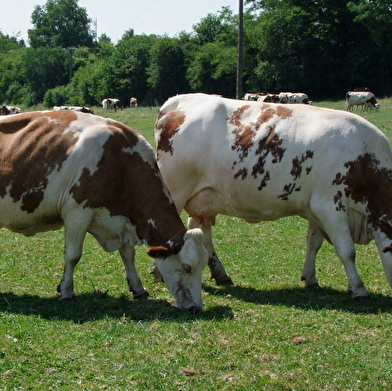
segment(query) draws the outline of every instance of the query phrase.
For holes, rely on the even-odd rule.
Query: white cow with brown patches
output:
[[[295,215],[305,218],[309,222],[306,257],[302,275],[306,287],[318,284],[315,274],[315,258],[324,238],[332,243],[346,270],[349,288],[354,298],[368,297],[368,293],[355,267],[355,243],[365,244],[374,239],[378,247],[388,281],[392,285],[392,154],[387,139],[377,128],[362,118],[347,112],[294,104],[272,104],[224,99],[202,94],[189,94],[170,98],[160,109],[155,127],[156,153],[159,167],[179,211],[185,209],[190,216],[189,226],[203,228],[212,277],[219,283],[231,282],[213,247],[211,233],[217,214],[235,216],[251,223]]]
[[[134,246],[144,243],[149,246],[147,253],[154,258],[177,305],[180,309],[198,310],[202,307],[201,290],[201,272],[207,261],[207,255],[202,243],[203,233],[198,229],[187,230],[179,216],[158,169],[153,150],[146,140],[130,128],[116,121],[78,112],[66,111],[33,112],[0,119],[0,226],[28,236],[44,231],[65,228],[65,270],[58,289],[62,300],[69,300],[74,297],[73,284],[73,271],[81,256],[84,239],[87,233],[93,235],[105,251],[119,250],[124,263],[129,287],[135,297],[147,294],[137,274],[134,264]]]

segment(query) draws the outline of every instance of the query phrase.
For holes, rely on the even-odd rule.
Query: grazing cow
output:
[[[288,103],[290,104],[295,103],[312,104],[312,103],[309,99],[308,95],[304,93],[281,92],[279,95],[279,102],[282,103]]]
[[[207,263],[207,256],[203,243],[203,233],[197,229],[187,230],[178,214],[156,164],[153,150],[143,137],[125,125],[113,120],[69,110],[61,111],[33,112],[0,119],[0,158],[2,162],[0,170],[0,226],[28,236],[44,231],[65,228],[65,270],[58,289],[61,294],[61,300],[69,300],[74,297],[73,284],[73,271],[81,257],[83,244],[87,232],[94,236],[105,251],[119,250],[125,267],[129,288],[136,297],[147,294],[137,274],[134,264],[134,246],[144,243],[149,246],[147,253],[154,258],[177,305],[181,309],[198,310],[202,307],[201,290],[201,270]]]
[[[116,111],[115,112],[119,109],[123,110],[123,106],[120,100],[116,98],[107,98],[102,101],[102,103],[103,109],[110,112],[112,111]]]
[[[88,107],[82,106],[69,106],[68,109],[72,111],[77,111],[90,114],[94,114],[94,113],[93,109]]]
[[[243,100],[253,101],[257,101],[260,97],[265,95],[264,93],[260,92],[256,93],[246,93],[243,98]]]
[[[279,103],[279,95],[275,94],[269,94],[261,96],[257,99],[258,102],[275,103]]]
[[[136,108],[138,107],[138,103],[137,98],[132,97],[131,99],[130,97],[130,107],[134,107]]]
[[[189,227],[202,227],[212,276],[218,282],[231,282],[213,248],[211,232],[217,214],[235,216],[251,223],[295,215],[305,218],[309,222],[306,256],[302,276],[306,286],[318,284],[315,274],[315,258],[324,238],[332,243],[346,270],[349,289],[355,298],[367,297],[368,293],[355,267],[355,243],[366,244],[373,238],[376,242],[389,283],[392,287],[392,153],[387,139],[377,128],[361,117],[342,111],[303,105],[270,104],[217,98],[202,94],[191,94],[172,97],[161,107],[155,126],[156,155],[160,170],[179,211],[184,208],[190,216]]]
[[[19,107],[15,107],[6,105],[4,105],[0,107],[0,115],[4,115],[19,114],[22,112],[20,108]]]
[[[378,112],[381,106],[377,102],[373,93],[364,91],[362,92],[350,91],[346,93],[346,111],[353,111],[353,106],[362,106],[362,111],[367,111],[368,107],[374,109]]]
[[[54,105],[53,110],[57,111],[58,110],[66,110],[77,111],[85,113],[94,114],[94,113],[93,109],[83,106],[55,106]]]

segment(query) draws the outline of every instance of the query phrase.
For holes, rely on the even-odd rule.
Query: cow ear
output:
[[[161,246],[156,246],[152,247],[149,247],[147,250],[147,255],[148,255],[153,258],[165,258],[171,255],[171,250],[170,252],[168,248]]]

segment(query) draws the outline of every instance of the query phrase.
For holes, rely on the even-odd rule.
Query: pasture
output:
[[[61,304],[55,291],[63,270],[63,231],[49,232],[28,238],[1,229],[0,237],[0,391],[11,390],[231,390],[372,391],[388,389],[392,383],[390,364],[392,360],[392,299],[377,250],[373,242],[366,246],[357,246],[357,268],[372,296],[369,302],[354,302],[347,292],[347,283],[342,264],[329,243],[324,243],[317,257],[317,274],[322,289],[304,290],[300,278],[305,251],[307,221],[294,217],[252,225],[230,217],[218,216],[214,234],[215,248],[234,282],[234,286],[217,286],[209,277],[209,269],[205,269],[203,276],[203,311],[194,315],[175,309],[172,297],[163,284],[155,284],[149,272],[151,261],[144,246],[137,248],[137,268],[144,285],[151,295],[150,299],[134,300],[128,291],[121,259],[117,252],[105,253],[91,236],[87,237],[82,258],[75,272],[75,289],[78,301]],[[153,144],[153,126],[158,109],[140,107],[107,114],[100,108],[94,108],[96,114],[114,118],[129,125],[142,134]],[[380,99],[380,113],[370,111],[362,115],[384,132],[392,144],[392,99]],[[318,106],[344,110],[344,101],[332,102],[313,102]]]

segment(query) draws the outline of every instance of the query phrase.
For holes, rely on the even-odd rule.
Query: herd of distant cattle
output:
[[[294,93],[290,92],[270,93],[256,92],[258,93],[246,93],[243,98],[243,100],[271,103],[291,104],[296,103],[307,104],[312,105],[312,101],[306,93],[298,92]],[[357,88],[352,91],[348,91],[346,94],[346,111],[353,111],[354,107],[361,107],[363,112],[372,109],[379,111],[380,106],[376,99],[374,94],[365,88]],[[115,112],[118,110],[123,110],[124,107],[119,98],[106,98],[102,100],[102,108],[108,112]],[[92,108],[84,106],[54,106],[52,110],[70,110],[93,114],[95,113]],[[17,114],[22,112],[20,108],[14,106],[4,105],[0,107],[0,115],[4,115]],[[134,97],[130,97],[129,107],[134,108],[138,108],[138,100]]]
[[[116,98],[105,98],[102,102],[103,109],[109,112],[120,110],[124,107],[120,100]],[[80,112],[94,114],[94,110],[90,107],[82,106],[55,106],[51,109],[55,110],[53,111],[64,110],[76,111]],[[5,115],[18,114],[22,112],[22,111],[19,107],[7,105],[2,105],[4,106],[0,106],[0,114],[1,116]],[[138,102],[137,98],[133,97],[130,100],[130,107],[137,108],[138,106]]]
[[[271,103],[289,104],[298,103],[311,105],[312,101],[306,93],[301,92],[291,93],[293,92],[268,93],[259,92],[257,93],[246,93],[243,98],[244,100]],[[374,109],[378,112],[380,107],[377,101],[374,94],[365,88],[357,88],[352,91],[348,91],[346,94],[346,111],[353,111],[355,105],[357,109],[360,105],[362,107],[362,111],[366,111],[369,109]]]

